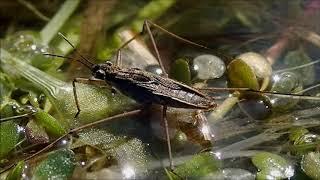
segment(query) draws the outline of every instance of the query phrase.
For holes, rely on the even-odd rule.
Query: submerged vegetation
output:
[[[320,179],[320,95],[319,91],[320,33],[320,2],[316,0],[273,0],[267,1],[231,0],[227,1],[159,0],[87,1],[83,0],[45,1],[22,0],[14,1],[4,0],[0,5],[1,22],[0,73],[0,179],[19,179],[27,177],[33,179],[173,179],[288,179]],[[201,48],[182,42],[158,29],[152,28],[165,68],[171,78],[197,88],[213,97],[218,107],[209,111],[201,112],[179,108],[169,108],[167,116],[172,147],[174,170],[170,169],[160,106],[142,106],[106,84],[99,86],[88,84],[76,83],[81,113],[76,117],[77,110],[71,81],[76,77],[91,77],[91,72],[73,59],[80,58],[72,47],[57,34],[61,31],[81,54],[95,63],[115,60],[117,48],[140,32],[146,18],[171,32],[210,48]],[[142,34],[140,38],[129,43],[122,51],[122,67],[135,67],[161,75],[162,71],[154,54],[149,36]],[[95,126],[86,125],[101,120],[106,121]],[[44,55],[48,53],[68,57],[62,58]],[[125,118],[117,115],[126,114]]]

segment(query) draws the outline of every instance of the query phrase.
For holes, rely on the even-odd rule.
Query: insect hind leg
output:
[[[169,127],[166,115],[167,111],[167,106],[163,106],[162,111],[162,118],[164,123],[165,129],[166,139],[167,143],[168,153],[169,159],[170,169],[173,170],[173,160],[172,156],[171,143],[169,131]]]

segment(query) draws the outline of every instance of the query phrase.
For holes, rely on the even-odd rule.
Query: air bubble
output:
[[[288,94],[292,93],[296,93],[302,90],[303,89],[303,85],[300,78],[295,73],[291,72],[284,72],[280,74],[276,74],[272,76],[273,83],[271,89],[272,92],[282,93],[286,93]],[[277,111],[278,112],[285,111],[293,107],[297,104],[298,101],[290,98],[284,98],[273,96],[272,95],[270,101],[272,104],[273,110]]]
[[[226,69],[226,67],[224,63],[219,57],[213,55],[207,54],[203,54],[205,55],[202,55],[195,57],[193,61],[193,65],[192,69],[197,72],[197,77],[200,79],[204,80],[208,79],[212,79],[221,77],[224,73]]]

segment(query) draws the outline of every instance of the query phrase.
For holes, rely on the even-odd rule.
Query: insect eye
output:
[[[100,79],[104,79],[106,74],[104,70],[100,69],[98,70],[94,73],[94,77]]]

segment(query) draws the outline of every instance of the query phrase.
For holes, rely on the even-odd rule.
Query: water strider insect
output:
[[[158,104],[163,106],[163,117],[166,133],[166,137],[168,144],[168,149],[171,169],[173,167],[172,160],[170,140],[167,120],[166,115],[167,107],[198,109],[203,109],[208,110],[216,107],[216,104],[213,100],[213,98],[201,92],[196,89],[169,78],[163,66],[162,61],[149,26],[151,25],[176,38],[190,44],[205,48],[205,46],[200,45],[173,34],[159,26],[147,20],[144,23],[142,32],[139,35],[143,34],[146,30],[151,39],[152,44],[157,56],[157,59],[164,74],[164,76],[162,76],[149,72],[135,68],[121,68],[121,49],[124,47],[138,36],[134,37],[122,45],[117,51],[116,66],[109,61],[99,64],[94,64],[81,55],[75,48],[73,44],[63,35],[59,33],[74,49],[81,59],[76,59],[81,63],[91,70],[92,74],[95,79],[75,78],[73,81],[73,87],[76,104],[78,110],[75,116],[76,118],[78,116],[81,110],[79,106],[76,89],[76,82],[80,82],[84,83],[88,82],[105,83],[109,84],[128,96],[140,103],[145,105],[152,104]],[[62,57],[62,56],[50,54],[45,54],[48,55]]]

